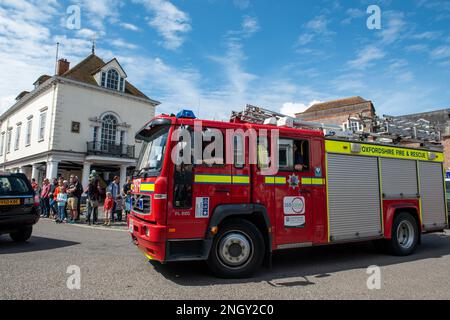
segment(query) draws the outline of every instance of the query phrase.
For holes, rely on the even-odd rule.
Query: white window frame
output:
[[[45,129],[47,117],[47,111],[44,111],[40,113],[39,122],[38,141],[44,141],[45,137]]]
[[[32,126],[32,118],[31,118],[27,120],[26,134],[25,141],[25,147],[30,146],[31,144]]]
[[[0,156],[3,156],[4,152],[5,142],[5,132],[3,132],[1,133],[0,144]]]
[[[14,150],[19,150],[20,144],[21,132],[22,124],[18,124],[16,127],[15,142],[14,146]]]
[[[293,149],[294,140],[288,139],[280,139],[279,142],[279,153],[284,152],[286,152],[286,164],[281,164],[280,159],[279,160],[279,169],[282,170],[293,170],[294,166]]]
[[[7,130],[6,139],[6,152],[8,155],[11,151],[12,134],[12,128],[10,128]]]

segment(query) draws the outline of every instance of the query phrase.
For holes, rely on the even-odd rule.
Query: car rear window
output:
[[[22,178],[14,176],[2,176],[4,177],[0,177],[0,196],[9,196],[24,195],[28,195],[32,193],[27,183]]]

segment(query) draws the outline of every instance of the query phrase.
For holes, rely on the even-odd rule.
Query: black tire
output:
[[[406,212],[402,212],[395,216],[392,227],[392,233],[390,241],[387,242],[388,248],[391,254],[399,256],[406,256],[412,254],[415,250],[417,246],[419,239],[419,229],[416,221],[412,215]],[[408,229],[405,234],[405,229]]]
[[[33,228],[32,226],[26,226],[28,227],[24,227],[15,232],[10,233],[10,237],[11,237],[13,241],[18,242],[24,242],[28,240],[31,237]]]
[[[219,232],[214,238],[212,247],[207,261],[209,267],[215,275],[221,278],[246,278],[250,277],[261,267],[265,254],[265,245],[263,237],[261,233],[255,225],[248,221],[243,219],[232,219],[219,226]],[[233,266],[228,264],[225,252],[229,254],[229,259],[239,259],[248,252],[248,257],[240,264]],[[225,245],[229,243],[227,240],[231,241],[237,237],[243,239],[248,246],[248,250],[242,249],[247,247],[242,245],[233,243],[227,246]],[[230,251],[230,246],[234,246]],[[221,252],[219,251],[223,248]]]

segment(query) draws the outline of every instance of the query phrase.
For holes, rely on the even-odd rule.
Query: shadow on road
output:
[[[301,249],[276,252],[273,256],[273,264],[271,269],[263,267],[257,275],[250,279],[228,280],[215,278],[208,269],[205,262],[184,262],[162,265],[156,262],[152,263],[156,271],[160,273],[169,280],[179,285],[186,286],[199,286],[221,284],[233,284],[266,282],[276,287],[285,286],[285,287],[314,285],[314,279],[331,277],[333,273],[361,268],[365,269],[369,266],[376,265],[380,267],[433,258],[439,258],[450,254],[450,235],[440,234],[423,235],[422,243],[413,255],[405,257],[400,257],[379,253],[370,242],[353,244],[344,244]]]
[[[66,247],[81,244],[77,242],[55,239],[48,238],[42,237],[32,236],[28,242],[22,243],[18,243],[14,242],[10,239],[8,235],[2,235],[0,238],[0,255],[5,254],[23,253],[28,252],[48,250]]]

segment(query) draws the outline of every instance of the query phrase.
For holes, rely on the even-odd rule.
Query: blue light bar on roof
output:
[[[192,112],[194,111],[188,110],[182,110],[177,114],[177,118],[185,118],[196,119],[196,117],[194,113]]]

